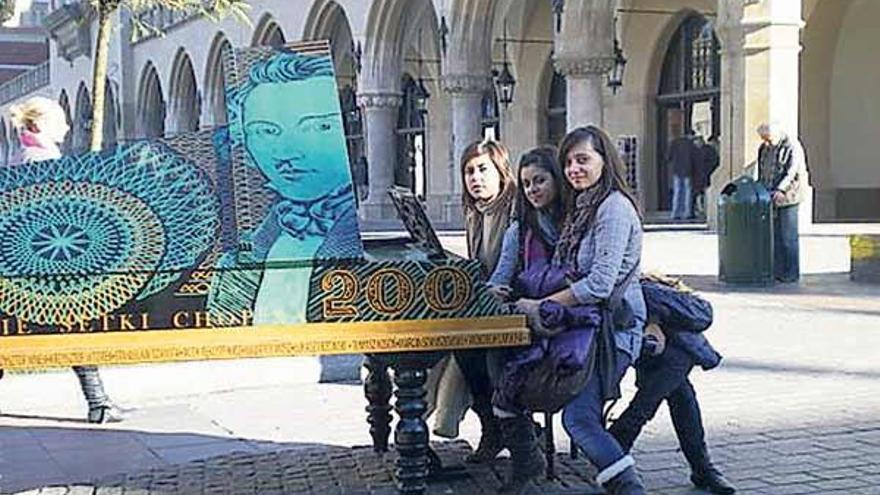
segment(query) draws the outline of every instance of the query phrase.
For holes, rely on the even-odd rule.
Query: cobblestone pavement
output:
[[[27,492],[32,495],[66,493],[81,495],[128,494],[156,495],[189,494],[215,494],[248,495],[252,494],[389,495],[397,493],[392,477],[395,454],[378,454],[368,447],[313,446],[309,448],[262,453],[258,454],[241,452],[138,473],[112,476],[86,484],[63,487],[71,491],[65,492],[56,487],[39,489]],[[446,464],[458,464],[467,471],[430,483],[426,494],[496,493],[509,466],[505,459],[492,466],[462,464],[461,459],[472,450],[466,442],[456,441],[433,445]],[[576,493],[580,494],[603,493],[588,480],[588,471],[564,455],[558,455],[557,479],[553,481],[542,480],[540,486],[545,493]]]
[[[700,400],[713,460],[744,494],[880,494],[880,287],[852,284],[836,263],[815,271],[806,263],[808,274],[799,285],[766,288],[730,288],[718,284],[700,255],[713,240],[701,234],[679,235],[647,235],[648,264],[672,273],[683,273],[714,305],[716,322],[707,335],[725,357],[721,367],[710,372],[694,371],[691,376]],[[110,490],[110,481],[149,475],[159,483],[163,473],[191,473],[194,466],[243,465],[244,478],[226,477],[226,494],[240,484],[255,483],[265,471],[252,468],[274,463],[270,474],[285,466],[302,474],[307,467],[330,465],[330,479],[346,480],[353,487],[345,493],[379,493],[387,487],[390,457],[382,465],[364,445],[369,443],[361,387],[343,384],[279,383],[272,376],[273,365],[260,369],[264,382],[254,377],[252,361],[211,368],[203,363],[184,366],[157,365],[105,370],[110,393],[134,409],[124,423],[94,427],[72,418],[85,410],[70,371],[37,375],[11,374],[0,382],[0,492],[6,493],[57,485],[50,493],[81,493],[61,488],[98,479],[106,493],[123,493]],[[634,457],[651,494],[698,494],[690,485],[686,465],[677,447],[665,406],[637,440]],[[492,493],[503,465],[493,472],[471,472],[471,485],[436,485],[431,493]],[[562,453],[560,470],[584,479],[590,472],[581,459],[572,461]],[[478,422],[470,413],[462,426],[462,438],[474,445],[478,437]],[[365,476],[335,475],[332,464],[361,466]],[[464,443],[444,443],[441,452],[452,459],[464,456]],[[631,375],[625,379],[624,398],[614,411],[619,413],[633,391]],[[557,448],[565,453],[569,447],[561,426],[556,424]],[[167,395],[150,379],[159,376],[169,381]],[[682,246],[694,249],[694,260],[681,256]],[[278,366],[279,373],[290,373],[293,368]],[[311,493],[334,493],[324,487]],[[153,390],[147,395],[135,392],[142,389]]]

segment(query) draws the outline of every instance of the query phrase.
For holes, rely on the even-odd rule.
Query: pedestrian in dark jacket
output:
[[[642,287],[648,313],[645,349],[652,347],[646,342],[655,342],[654,356],[644,352],[636,367],[638,391],[625,410],[608,430],[628,453],[644,426],[654,417],[662,402],[666,400],[681,449],[691,468],[691,481],[698,487],[716,494],[734,494],[736,489],[711,462],[705,439],[705,434],[700,409],[693,386],[688,376],[695,365],[700,365],[705,371],[719,366],[721,357],[702,333],[712,324],[712,308],[710,304],[692,293],[684,286],[663,278],[643,278]]]
[[[685,220],[692,217],[692,195],[694,184],[694,175],[700,168],[701,155],[699,149],[694,142],[692,130],[684,135],[679,136],[670,143],[666,159],[672,173],[672,188],[673,192],[672,205],[672,216],[674,220]]]

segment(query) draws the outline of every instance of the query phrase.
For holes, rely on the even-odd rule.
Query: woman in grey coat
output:
[[[594,371],[582,392],[563,410],[563,424],[572,439],[599,471],[597,479],[612,495],[644,494],[644,488],[634,469],[634,461],[605,429],[603,421],[603,406],[606,399],[619,395],[619,384],[628,366],[632,365],[639,355],[646,312],[638,277],[641,253],[642,227],[636,201],[629,192],[622,175],[623,163],[605,131],[593,126],[577,128],[567,134],[560,145],[559,160],[563,167],[568,188],[569,202],[567,217],[556,248],[554,262],[569,268],[574,275],[568,288],[543,299],[556,301],[564,305],[606,304],[618,285],[622,291],[622,299],[631,310],[628,328],[614,328],[613,347],[608,357],[610,362]],[[528,314],[535,312],[542,300],[520,300],[517,308]]]

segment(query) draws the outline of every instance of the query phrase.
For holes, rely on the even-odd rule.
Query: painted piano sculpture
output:
[[[374,444],[380,450],[388,447],[391,387],[387,367],[393,367],[399,415],[394,439],[400,455],[396,472],[400,491],[420,494],[426,484],[427,429],[422,418],[425,371],[449,349],[521,345],[529,340],[523,318],[507,314],[484,290],[478,264],[443,251],[416,200],[398,192],[393,195],[414,238],[363,240],[359,231],[332,62],[327,42],[229,50],[224,61],[228,126],[161,139],[128,143],[111,150],[0,169],[0,368],[25,368],[82,364],[109,364],[250,357],[365,353],[373,357],[366,386]]]

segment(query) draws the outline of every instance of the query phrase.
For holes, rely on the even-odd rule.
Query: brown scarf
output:
[[[575,199],[573,208],[566,216],[562,232],[556,247],[554,258],[554,263],[575,267],[577,255],[581,240],[588,229],[592,224],[599,206],[610,193],[610,191],[603,191],[599,183],[578,194]]]
[[[487,275],[493,272],[500,254],[502,241],[509,224],[515,188],[514,184],[510,184],[491,201],[477,201],[474,206],[466,211],[466,228],[468,252],[470,259],[479,259]]]

